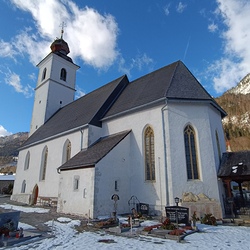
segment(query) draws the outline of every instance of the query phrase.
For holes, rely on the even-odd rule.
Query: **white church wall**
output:
[[[58,199],[57,212],[75,214],[93,218],[94,193],[94,181],[95,171],[94,166],[90,168],[85,168],[68,171],[61,171],[59,182],[59,188]],[[78,178],[79,182],[78,183],[78,187],[76,190],[75,181]]]
[[[19,157],[18,161],[16,179],[14,186],[13,195],[13,199],[18,201],[19,197],[21,200],[21,196],[20,194],[23,180],[26,180],[26,189],[25,194],[31,195],[35,186],[38,185],[39,192],[38,196],[53,197],[57,197],[58,193],[58,187],[59,175],[57,172],[57,168],[63,164],[63,148],[67,139],[71,142],[71,158],[80,151],[82,146],[81,144],[87,143],[88,133],[87,127],[81,131],[77,131],[73,133],[59,137],[54,139],[34,146],[29,148],[30,154],[30,160],[29,169],[24,170],[25,160],[28,149],[21,150],[19,153]],[[40,174],[42,158],[42,153],[45,146],[47,146],[48,150],[48,154],[46,172],[45,180],[40,180]]]
[[[16,171],[16,176],[14,184],[13,191],[11,198],[11,200],[18,201],[24,203],[29,204],[31,192],[30,193],[31,188],[30,188],[32,184],[30,184],[29,180],[32,176],[30,170],[31,169],[24,170],[26,155],[28,152],[28,150],[24,150],[19,152],[18,161]],[[26,182],[26,184],[25,193],[21,193],[22,191],[22,185],[25,180]]]
[[[55,54],[52,54],[54,59],[52,63],[52,67],[53,69],[51,72],[51,78],[54,79],[62,84],[67,85],[72,88],[74,88],[75,87],[76,71],[79,67],[76,65],[72,63],[67,61],[61,57]],[[66,77],[66,81],[60,79],[60,75],[62,67],[66,69],[67,76]],[[51,68],[50,66],[49,68]]]
[[[93,144],[95,142],[101,137],[106,135],[107,134],[103,134],[103,132],[102,128],[96,126],[90,125],[88,127],[88,139],[86,145],[89,146]]]
[[[74,96],[75,90],[73,89],[67,89],[67,93],[65,93],[65,86],[61,85],[57,84],[59,83],[50,82],[50,87],[49,87],[47,104],[48,108],[46,114],[45,121],[46,121],[60,109],[58,108],[60,108],[68,104],[74,100]],[[53,96],[53,98],[50,97]],[[39,113],[36,114],[39,115]]]
[[[43,124],[44,124],[45,118],[45,113],[47,102],[45,98],[47,96],[48,88],[48,84],[47,84],[42,87],[44,88],[39,88],[39,91],[36,91],[36,92],[33,109],[32,117],[32,121],[30,127],[30,134],[31,134]]]
[[[95,199],[94,203],[95,207],[94,216],[106,215],[110,216],[115,211],[114,204],[114,200],[111,199],[114,194],[116,194],[119,196],[119,200],[117,202],[117,213],[119,214],[132,212],[129,209],[128,202],[131,196],[131,192],[130,188],[132,180],[131,176],[131,172],[133,167],[131,163],[130,146],[131,133],[129,134],[104,157],[101,161],[96,164],[95,171],[95,193],[94,191]]]
[[[106,133],[112,134],[124,130],[132,129],[130,145],[131,177],[130,181],[131,191],[131,196],[133,195],[137,197],[140,202],[149,204],[152,210],[163,211],[167,201],[166,197],[165,174],[165,166],[164,151],[162,119],[161,110],[161,106],[154,107],[144,110],[112,119],[103,122],[104,135]],[[145,181],[145,174],[144,151],[144,130],[147,125],[151,126],[154,132],[155,142],[155,161],[156,181]]]
[[[215,108],[210,108],[209,111],[210,124],[212,131],[214,131],[213,135],[212,133],[213,143],[213,147],[215,152],[216,162],[216,170],[218,171],[220,163],[220,159],[219,157],[217,144],[216,137],[216,131],[217,131],[219,139],[220,148],[221,156],[222,158],[222,153],[226,152],[226,147],[225,136],[223,127],[219,111],[215,110]]]
[[[174,103],[175,104],[169,104],[166,112],[166,116],[168,127],[166,128],[168,141],[167,140],[168,156],[168,172],[169,180],[173,180],[168,185],[170,196],[172,199],[172,204],[174,204],[173,198],[177,196],[181,198],[184,192],[191,192],[197,195],[200,193],[205,193],[208,197],[219,200],[217,177],[216,167],[213,144],[211,139],[214,132],[210,125],[209,108],[204,105],[195,105],[191,103],[178,104]],[[200,180],[187,180],[186,162],[185,157],[184,137],[183,133],[184,129],[187,124],[192,125],[195,130],[196,135],[198,162],[199,166]]]

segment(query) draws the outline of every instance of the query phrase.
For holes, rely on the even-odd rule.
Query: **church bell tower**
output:
[[[32,117],[30,129],[30,135],[31,135],[62,107],[74,101],[76,72],[79,68],[72,60],[68,55],[70,51],[67,43],[63,39],[63,29],[62,27],[61,38],[56,40],[50,45],[51,51],[37,66],[39,69],[37,84],[35,90],[35,96]]]

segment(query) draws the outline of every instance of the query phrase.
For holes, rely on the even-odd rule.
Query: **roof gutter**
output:
[[[124,115],[131,112],[141,109],[145,107],[159,103],[166,100],[166,97],[162,97],[164,98],[161,98],[157,100],[141,105],[127,110],[117,113],[113,115],[111,115],[101,119],[101,121],[103,121],[114,118],[119,116]]]
[[[167,97],[168,101],[175,102],[183,102],[181,103],[186,102],[187,104],[187,102],[191,103],[192,102],[196,102],[196,103],[198,102],[209,103],[213,106],[219,111],[220,111],[221,115],[221,118],[223,118],[228,115],[227,114],[215,101],[212,100],[214,99],[184,99],[172,98],[168,98]]]
[[[86,125],[77,127],[78,128],[73,128],[73,129],[62,132],[53,136],[48,137],[44,139],[38,141],[27,145],[19,148],[19,150],[22,150],[31,146],[34,146],[41,143],[57,138],[61,136],[66,135],[75,131],[81,131],[85,128],[89,126],[88,125],[87,123]]]

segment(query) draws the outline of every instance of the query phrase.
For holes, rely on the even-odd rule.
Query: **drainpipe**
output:
[[[165,205],[169,205],[169,195],[168,178],[168,173],[167,162],[167,158],[166,141],[166,135],[165,126],[164,111],[166,110],[167,104],[167,103],[161,108],[162,120],[162,129],[164,144],[164,158],[165,174],[165,183],[166,187],[165,185],[166,193],[166,202],[167,204]]]
[[[81,151],[83,148],[83,129],[80,129],[81,136],[80,149]]]

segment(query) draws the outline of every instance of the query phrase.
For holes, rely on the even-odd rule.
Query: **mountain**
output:
[[[28,132],[21,132],[9,136],[1,137],[0,138],[0,173],[10,172],[9,170],[10,168],[11,172],[15,172],[14,170],[16,166],[19,147],[27,140],[28,136]]]
[[[237,85],[237,86],[229,90],[219,97],[215,99],[221,107],[227,112],[228,116],[223,119],[223,125],[226,137],[227,142],[230,143],[231,150],[234,151],[250,150],[250,74],[247,74]]]

